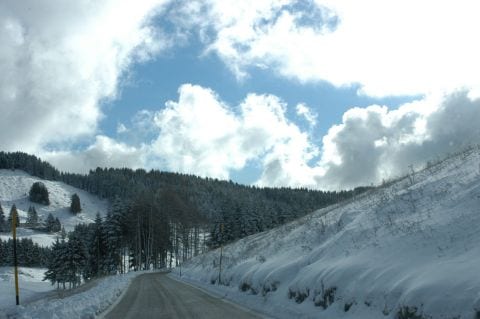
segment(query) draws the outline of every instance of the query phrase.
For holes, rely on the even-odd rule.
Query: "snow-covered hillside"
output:
[[[480,149],[476,147],[437,163],[388,185],[365,194],[353,201],[320,210],[283,227],[249,237],[224,247],[222,281],[226,286],[213,286],[219,275],[219,249],[198,257],[183,265],[182,276],[209,289],[223,292],[230,298],[279,318],[301,317],[308,318],[479,318],[480,314],[480,174]]]
[[[12,205],[16,205],[20,218],[20,222],[26,221],[28,208],[32,205],[35,207],[41,220],[45,220],[49,213],[58,218],[67,231],[73,230],[74,226],[79,223],[88,223],[93,222],[97,212],[104,216],[108,208],[108,204],[106,200],[100,200],[99,198],[84,191],[57,181],[49,181],[34,177],[20,170],[8,170],[0,169],[0,202],[7,217]],[[29,191],[33,183],[39,181],[44,182],[49,192],[50,205],[46,206],[39,204],[30,202],[28,196]],[[18,237],[28,237],[41,245],[50,245],[55,239],[57,235],[46,234],[26,229],[18,228]],[[71,197],[75,192],[79,195],[82,208],[81,213],[74,215],[69,211],[71,202]],[[0,238],[4,239],[10,236],[8,233],[0,233]]]

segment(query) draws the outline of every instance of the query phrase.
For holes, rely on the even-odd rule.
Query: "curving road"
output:
[[[135,278],[119,303],[109,312],[104,317],[108,319],[129,318],[133,319],[154,318],[169,318],[174,319],[179,318],[232,319],[263,318],[254,312],[239,307],[231,303],[214,297],[202,291],[191,286],[172,279],[165,274],[159,273],[141,275]]]

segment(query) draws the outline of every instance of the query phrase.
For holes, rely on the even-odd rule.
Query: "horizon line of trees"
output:
[[[347,191],[321,191],[308,189],[272,188],[240,185],[234,182],[183,174],[140,169],[134,170],[126,168],[97,168],[84,175],[60,172],[51,165],[34,156],[19,152],[11,153],[0,152],[0,169],[21,169],[32,175],[46,179],[60,181],[109,200],[111,206],[104,220],[100,219],[89,225],[78,225],[63,243],[59,241],[53,251],[52,263],[56,259],[56,265],[66,265],[69,257],[61,257],[61,247],[76,244],[69,249],[80,258],[68,261],[73,265],[74,273],[66,274],[51,264],[49,278],[54,283],[63,285],[67,283],[74,286],[83,280],[106,274],[121,273],[131,269],[136,270],[177,266],[183,261],[204,251],[235,240],[282,225],[315,210],[350,198],[370,188],[365,187]],[[92,251],[91,243],[96,243],[96,250]]]
[[[51,249],[47,247],[40,246],[38,243],[34,243],[31,238],[21,238],[17,240],[17,254],[18,262],[19,266],[26,267],[46,267],[51,257]],[[14,266],[13,255],[13,239],[9,238],[10,239],[4,240],[0,239],[0,266]]]
[[[218,246],[218,231],[220,223],[224,225],[226,231],[225,240],[230,241],[258,232],[268,230],[305,215],[315,210],[352,197],[367,190],[372,187],[359,187],[353,190],[345,191],[322,191],[303,188],[262,188],[237,184],[231,181],[223,181],[216,179],[199,177],[192,175],[165,172],[154,170],[148,172],[142,169],[133,170],[126,168],[98,168],[85,175],[60,172],[50,164],[32,155],[20,152],[10,153],[0,152],[0,169],[21,169],[37,177],[64,182],[70,185],[87,191],[102,198],[112,201],[118,197],[124,199],[125,203],[133,202],[139,195],[148,191],[161,192],[166,190],[176,193],[180,199],[193,206],[206,221],[208,228],[212,234],[210,243],[212,247]]]

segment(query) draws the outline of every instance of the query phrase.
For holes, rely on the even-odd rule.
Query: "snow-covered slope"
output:
[[[210,289],[226,293],[227,297],[244,303],[279,318],[303,317],[312,318],[479,318],[480,314],[480,163],[480,149],[476,147],[449,158],[391,184],[365,194],[353,201],[320,210],[283,227],[249,237],[224,247],[222,281],[226,286],[213,286],[219,275],[219,249],[196,258],[182,266],[183,277],[196,282]]]
[[[104,216],[107,210],[108,204],[106,200],[100,200],[99,198],[84,191],[60,182],[43,180],[32,176],[20,170],[8,170],[0,169],[0,203],[4,210],[6,216],[8,216],[11,206],[15,203],[22,223],[26,220],[28,208],[32,205],[35,207],[40,219],[45,220],[49,213],[58,218],[67,231],[73,230],[74,226],[79,223],[88,223],[93,222],[97,212]],[[39,181],[44,182],[49,192],[50,205],[47,206],[30,202],[28,196],[29,191],[33,183]],[[26,229],[19,228],[18,233],[19,237],[28,237],[42,245],[48,245],[55,240],[56,235],[49,235]],[[74,215],[69,211],[71,200],[71,195],[75,193],[79,195],[82,208],[81,213]],[[3,239],[10,235],[4,232],[0,237]]]
[[[46,269],[42,268],[35,268],[19,267],[19,291],[22,304],[26,302],[30,302],[42,296],[47,292],[52,290],[55,288],[50,283],[42,280]],[[13,267],[0,267],[0,313],[9,306],[15,305],[15,288],[13,271],[14,271]]]

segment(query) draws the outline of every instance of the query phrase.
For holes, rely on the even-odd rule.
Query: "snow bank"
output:
[[[246,238],[224,247],[222,286],[217,286],[219,267],[219,250],[194,258],[182,267],[183,278],[221,294],[230,299],[279,318],[301,317],[306,318],[411,318],[474,318],[480,310],[480,244],[480,165],[480,148],[474,148],[435,164],[362,196],[353,201],[323,209],[282,227]]]
[[[99,279],[96,285],[90,289],[64,298],[49,298],[36,301],[24,306],[12,307],[6,308],[2,317],[2,311],[0,311],[0,318],[5,318],[12,316],[16,318],[33,319],[54,319],[67,318],[71,319],[80,318],[94,318],[105,310],[111,305],[116,302],[118,298],[128,286],[131,280],[143,272],[131,272],[124,275],[111,276]]]

